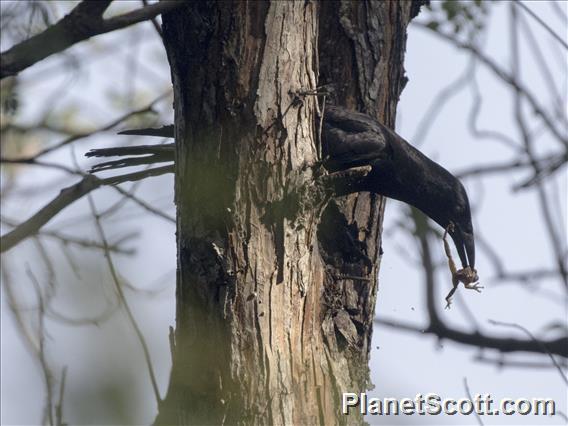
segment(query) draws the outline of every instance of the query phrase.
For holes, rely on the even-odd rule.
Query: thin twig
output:
[[[515,328],[523,332],[536,344],[542,349],[542,352],[547,354],[551,360],[553,364],[557,369],[560,375],[564,382],[568,385],[568,379],[564,373],[562,368],[554,357],[553,354],[544,343],[536,338],[529,330],[522,326],[518,324],[514,323],[509,323],[492,320],[488,320],[489,324],[500,326]]]
[[[4,78],[18,73],[36,63],[56,53],[63,51],[77,43],[95,36],[127,27],[140,22],[151,19],[159,14],[168,12],[184,4],[183,1],[164,0],[146,7],[107,19],[103,19],[103,14],[110,4],[111,0],[99,0],[95,1],[82,1],[67,15],[44,31],[12,47],[0,55],[0,78]]]
[[[553,98],[558,118],[561,119],[563,112],[563,108],[564,102],[562,98],[563,91],[556,87],[555,80],[551,71],[547,63],[545,55],[543,53],[542,46],[539,46],[533,34],[531,27],[521,15],[519,21],[523,28],[522,33],[526,39],[536,59],[534,62],[540,67],[543,78],[542,79],[549,89],[550,95]]]
[[[418,23],[413,24],[427,30],[433,33],[439,37],[451,43],[458,48],[469,52],[475,56],[490,70],[503,81],[519,92],[528,102],[533,110],[543,121],[547,125],[547,129],[554,135],[559,142],[568,147],[568,137],[555,127],[554,121],[540,104],[537,97],[524,87],[519,80],[515,79],[513,76],[503,69],[494,61],[483,53],[475,46],[471,44],[462,42],[452,35],[439,31],[433,29],[424,24]]]
[[[473,401],[473,398],[468,384],[467,377],[463,377],[463,382],[466,393],[470,401]],[[482,426],[484,425],[477,410],[474,410],[475,414],[475,417],[479,425]]]
[[[122,194],[125,198],[133,201],[139,206],[145,210],[157,216],[162,218],[171,223],[177,223],[175,218],[152,206],[146,202],[134,196],[134,195],[118,186],[113,186],[113,188]],[[142,177],[140,179],[150,176],[157,176],[168,173],[173,173],[173,165],[169,166],[165,166],[160,168],[148,169],[140,172]],[[156,175],[148,174],[146,176],[144,172],[149,172],[158,169],[166,170],[165,171]]]
[[[563,357],[568,358],[568,338],[562,337],[552,340],[545,341],[528,339],[518,339],[509,337],[493,336],[476,332],[467,332],[448,327],[441,321],[426,327],[404,322],[386,319],[376,318],[374,323],[395,329],[423,335],[430,334],[440,338],[471,346],[476,346],[482,348],[494,349],[503,353],[520,352],[527,352],[541,354],[555,354]]]
[[[101,179],[91,175],[86,176],[78,183],[64,189],[49,203],[28,219],[8,233],[1,237],[0,252],[4,252],[10,249],[23,240],[35,234],[56,215],[62,210],[85,195],[102,186],[109,185],[117,185],[124,182],[135,181],[149,177],[173,172],[173,166],[164,166],[142,171]],[[145,205],[148,210],[170,220],[175,220],[166,215],[153,209],[151,206]],[[129,195],[126,191],[122,190],[123,195]]]
[[[551,214],[547,195],[544,187],[541,181],[537,179],[536,184],[537,195],[539,197],[541,213],[543,217],[546,228],[548,232],[558,267],[564,286],[568,288],[568,274],[563,253],[562,243],[558,237],[554,221]],[[533,141],[530,135],[523,111],[522,104],[524,98],[521,88],[517,86],[513,86],[514,92],[514,117],[520,131],[525,149],[536,177],[541,174],[540,164],[536,160],[536,156],[533,146]],[[514,81],[520,81],[520,68],[518,38],[518,28],[517,9],[512,2],[510,6],[511,18],[511,49],[512,55],[511,72],[511,76]]]
[[[548,362],[530,362],[510,360],[505,360],[502,356],[498,358],[492,358],[486,357],[482,355],[475,356],[475,361],[480,363],[492,365],[501,368],[505,367],[510,368],[517,368],[533,370],[536,369],[547,369],[556,368],[554,365]],[[560,363],[563,368],[568,368],[568,363],[564,360]]]
[[[44,322],[45,318],[45,306],[39,282],[29,267],[29,265],[26,265],[26,272],[34,287],[38,300],[38,339],[37,356],[40,363],[44,379],[46,391],[46,397],[45,416],[51,426],[55,425],[54,424],[53,377],[45,353],[45,326]]]
[[[470,83],[470,88],[472,92],[473,102],[468,115],[468,127],[473,136],[479,139],[488,138],[498,141],[511,148],[515,151],[519,151],[519,147],[517,142],[501,132],[493,130],[482,129],[478,127],[478,121],[480,114],[483,101],[480,91],[476,76],[477,75],[473,74]]]
[[[554,30],[545,22],[529,8],[521,1],[517,1],[512,3],[519,7],[520,7],[524,10],[542,26],[548,33],[566,49],[568,50],[568,43],[564,39],[554,32]]]
[[[0,163],[9,164],[16,164],[31,165],[43,167],[50,168],[66,172],[67,173],[76,175],[77,174],[81,174],[81,172],[73,169],[64,165],[59,164],[50,162],[39,161],[34,158],[23,158],[19,159],[0,157]]]
[[[52,146],[46,148],[32,156],[21,158],[3,158],[2,161],[9,163],[17,163],[38,164],[38,158],[77,141],[112,129],[126,120],[136,115],[153,111],[155,104],[171,94],[169,90],[156,98],[145,106],[133,111],[130,111],[117,118],[103,126],[91,132],[87,132],[70,136]]]
[[[457,95],[460,91],[470,80],[475,69],[475,59],[471,58],[464,71],[460,76],[445,87],[441,89],[432,101],[423,115],[415,130],[413,138],[411,140],[414,146],[419,147],[424,141],[437,116],[441,111],[443,107],[453,96]]]
[[[59,399],[57,405],[55,406],[55,410],[56,426],[65,426],[65,423],[63,421],[63,405],[64,399],[65,387],[67,372],[67,367],[65,366],[62,371],[60,386],[59,395]]]
[[[110,273],[118,295],[119,299],[136,334],[143,351],[156,401],[159,406],[161,399],[148,347],[143,334],[131,310],[124,293],[108,247],[108,243],[92,196],[88,193],[87,197],[94,220],[97,232],[105,248],[105,256]]]
[[[163,39],[163,34],[159,24],[156,18],[157,17],[152,17],[151,20],[150,20],[156,32],[159,36],[159,37]],[[149,5],[148,4],[147,0],[142,0],[142,2],[145,7]]]
[[[568,154],[556,153],[548,156],[537,159],[530,160],[528,159],[518,159],[506,162],[482,165],[483,166],[474,166],[454,174],[460,179],[480,175],[486,175],[504,172],[516,171],[532,167],[533,163],[537,162],[540,174],[541,176],[545,168],[547,171],[547,176],[552,172],[559,170],[560,166],[565,164],[568,160]],[[532,177],[533,178],[520,186],[524,187],[535,182],[535,177]]]

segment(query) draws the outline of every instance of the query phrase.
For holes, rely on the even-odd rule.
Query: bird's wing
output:
[[[324,115],[323,136],[322,134],[323,153],[326,158],[326,168],[333,171],[369,164],[384,157],[386,153],[387,143],[384,136],[384,132],[378,123],[365,114],[358,113],[335,107],[330,107]]]

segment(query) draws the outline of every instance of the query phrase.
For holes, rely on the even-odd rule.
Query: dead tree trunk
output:
[[[177,240],[178,250],[177,313],[172,372],[167,396],[160,406],[157,424],[324,424],[361,422],[361,418],[339,415],[342,391],[361,392],[369,386],[368,363],[379,266],[383,198],[361,193],[326,203],[325,194],[316,187],[311,165],[318,160],[318,98],[301,94],[324,84],[332,84],[339,105],[365,111],[393,127],[397,101],[405,82],[403,63],[407,25],[419,6],[410,2],[315,2],[311,1],[233,2],[190,2],[164,17],[164,34],[175,92]]]

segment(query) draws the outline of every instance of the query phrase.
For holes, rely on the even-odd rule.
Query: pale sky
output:
[[[136,422],[146,424],[153,420],[156,408],[140,348],[122,311],[100,325],[72,326],[48,320],[48,355],[58,378],[64,365],[68,367],[64,419],[71,424]],[[443,398],[464,398],[463,377],[467,377],[472,394],[489,392],[496,399],[504,397],[545,397],[557,400],[557,408],[567,413],[566,388],[555,369],[530,370],[498,367],[477,362],[478,349],[445,341],[375,326],[371,362],[372,396],[413,398],[417,393],[435,392]],[[67,112],[76,114],[84,125],[105,123],[120,114],[120,109],[107,101],[109,93],[124,94],[124,87],[143,92],[144,100],[151,100],[169,87],[170,77],[164,52],[149,23],[127,31],[102,36],[68,50],[78,58],[94,46],[102,50],[111,47],[109,55],[85,65],[86,76],[76,78],[49,74],[44,79],[37,78],[62,62],[60,57],[51,58],[22,73],[23,117],[32,121],[56,86],[58,106],[76,104],[82,107]],[[160,218],[152,217],[131,203],[103,223],[109,236],[138,231],[140,236],[129,244],[137,249],[136,256],[115,256],[121,276],[134,286],[156,293],[126,292],[150,349],[162,396],[166,390],[171,363],[168,342],[168,326],[174,325],[175,255],[174,225]],[[464,181],[476,209],[474,215],[475,226],[491,243],[510,269],[552,265],[552,255],[533,192],[511,193],[512,181],[519,182],[526,174],[520,174],[483,180],[483,187]],[[447,268],[439,268],[437,279],[443,289],[437,297],[441,316],[450,324],[467,329],[470,325],[460,306],[465,302],[486,333],[525,335],[490,325],[488,319],[521,324],[537,334],[551,319],[566,319],[566,294],[557,281],[544,282],[545,295],[517,285],[493,285],[489,258],[479,249],[477,268],[485,288],[482,294],[460,290],[451,311],[444,311],[444,298],[452,283]],[[398,110],[397,131],[412,143],[417,125],[438,91],[459,76],[467,65],[467,56],[418,28],[410,28],[405,69],[410,80],[403,93]],[[424,285],[421,273],[409,260],[419,258],[413,242],[400,232],[392,232],[395,220],[400,218],[401,203],[388,201],[386,215],[377,314],[380,318],[406,321],[420,326],[425,324]],[[3,286],[1,321],[2,424],[35,424],[41,417],[45,397],[40,369],[23,344],[9,312]],[[467,87],[446,105],[420,149],[454,173],[472,165],[509,159],[510,153],[492,141],[474,140],[467,131],[467,115],[472,97]],[[101,253],[84,251],[73,260],[80,268],[79,276],[73,272],[69,260],[58,250],[51,251],[58,275],[58,288],[54,306],[69,317],[95,316],[112,296],[112,286]],[[55,195],[61,185],[61,175],[45,169],[25,168],[19,184],[32,190],[54,178],[60,185],[35,196],[15,196],[3,204],[2,215],[22,220]],[[488,72],[480,71],[477,76],[484,98],[481,126],[510,133],[512,124],[507,92]],[[46,276],[32,244],[28,241],[4,257],[20,296],[32,304],[31,282],[25,271],[28,263],[39,277]],[[507,2],[494,7],[487,44],[489,54],[506,67],[509,62]],[[138,192],[140,197],[174,215],[172,175],[145,181]],[[63,212],[50,226],[54,228],[59,224],[75,235],[94,235],[85,199]],[[413,417],[367,418],[373,424],[476,424],[475,417]],[[89,148],[139,141],[107,134],[78,143],[74,150],[81,163],[88,167],[82,156]],[[563,424],[562,418],[509,417],[484,418],[485,424]],[[560,34],[566,34],[566,26],[545,1],[528,4]],[[528,53],[522,64],[523,78],[537,94],[544,85]],[[556,176],[563,197],[559,213],[566,224],[567,175],[565,170]],[[100,210],[119,199],[114,192],[106,188],[95,195]],[[62,150],[48,160],[71,164],[72,152]],[[516,354],[507,359],[548,362],[547,357]],[[171,121],[170,100],[161,104],[163,124]],[[137,67],[125,66],[130,56],[141,54],[143,59]],[[438,261],[444,262],[441,240],[433,244]],[[546,47],[552,42],[543,32],[535,32]],[[545,150],[554,143],[543,137],[539,149]],[[564,74],[562,90],[566,90],[566,67],[556,69]],[[545,297],[548,292],[558,296],[553,301]],[[113,395],[121,395],[126,399],[115,402]],[[126,384],[128,395],[119,391]],[[566,3],[559,4],[566,13]],[[496,357],[488,350],[484,355]]]

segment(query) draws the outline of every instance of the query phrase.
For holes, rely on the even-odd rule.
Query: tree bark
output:
[[[398,99],[405,82],[403,63],[407,24],[420,7],[412,2],[286,2],[202,2],[192,2],[164,16],[164,38],[171,67],[175,95],[177,236],[178,254],[176,331],[172,346],[173,366],[167,395],[160,405],[156,424],[304,424],[361,423],[359,414],[340,415],[341,392],[360,392],[370,387],[368,365],[380,256],[381,227],[384,208],[383,197],[363,193],[331,200],[317,184],[313,165],[319,158],[319,98],[302,94],[324,84],[332,84],[337,104],[370,113],[392,128]]]

